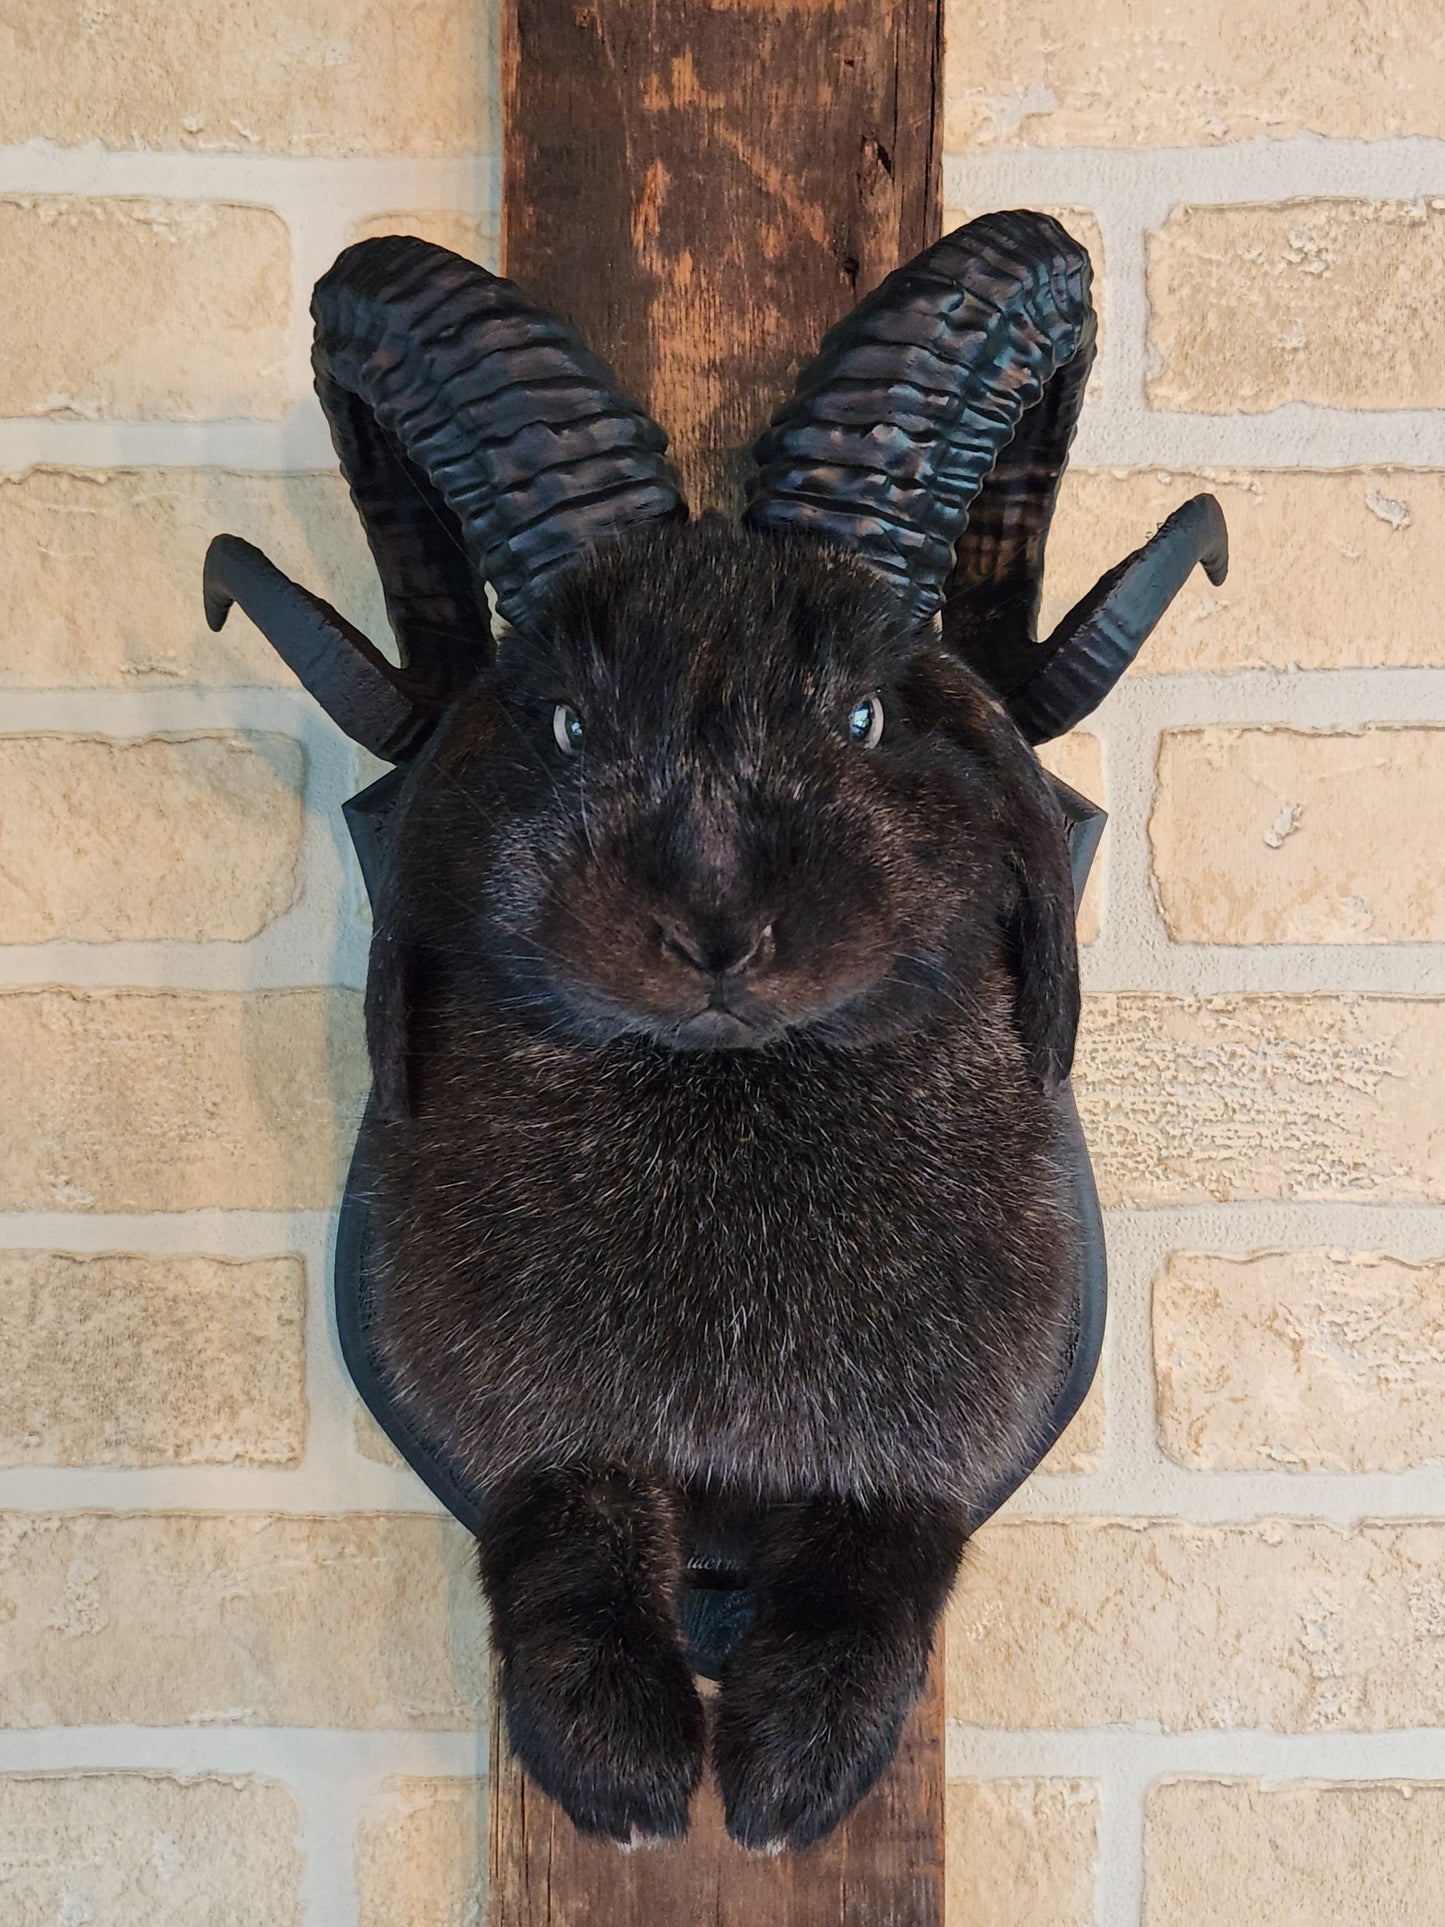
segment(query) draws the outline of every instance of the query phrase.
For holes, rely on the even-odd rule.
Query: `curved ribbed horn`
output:
[[[1088,257],[1057,222],[1042,214],[990,214],[945,237],[890,277],[826,337],[795,393],[753,450],[758,468],[744,520],[752,527],[814,534],[840,542],[895,585],[914,619],[927,620],[941,608],[956,556],[967,577],[996,587],[1012,607],[1037,596],[1043,539],[1095,349]]]
[[[393,761],[413,755],[439,715],[476,672],[491,640],[484,585],[491,582],[502,617],[518,625],[552,578],[583,550],[645,522],[686,517],[685,504],[664,458],[666,438],[570,329],[533,306],[515,285],[448,251],[410,237],[386,237],[346,249],[315,289],[313,366],[319,398],[378,569],[402,667],[398,670],[355,628],[237,537],[218,537],[206,559],[206,610],[212,628],[219,628],[232,601],[239,602],[337,722],[367,748]]]
[[[1040,213],[1014,212],[984,216],[941,240],[889,278],[831,333],[755,452],[758,470],[745,520],[753,527],[811,533],[838,541],[893,583],[916,621],[942,611],[942,639],[992,686],[1031,743],[1060,734],[1096,706],[1118,680],[1197,562],[1219,583],[1227,567],[1227,535],[1215,498],[1198,496],[1170,519],[1150,543],[1106,575],[1041,648],[1036,635],[1046,539],[1096,344],[1088,256],[1057,222]]]
[[[647,521],[684,518],[687,509],[664,455],[666,436],[637,405],[620,394],[611,371],[568,327],[534,307],[515,285],[440,247],[409,237],[387,237],[349,247],[317,285],[312,305],[316,328],[313,362],[319,396],[392,601],[411,602],[412,540],[427,524],[444,538],[471,582],[490,582],[503,619],[519,625],[550,580],[581,551]]]
[[[438,718],[437,700],[383,657],[372,643],[325,601],[295,584],[253,545],[233,535],[221,535],[209,543],[204,566],[204,607],[209,628],[219,632],[233,603],[240,605],[331,718],[354,740],[382,759],[398,763],[412,755]]]
[[[1201,563],[1211,584],[1220,584],[1228,572],[1228,539],[1223,513],[1215,496],[1199,493],[1173,512],[1151,540],[1106,574],[1060,623],[1044,646],[1036,646],[1032,664],[1016,686],[999,690],[1013,719],[1029,743],[1040,743],[1068,732],[1101,702],[1133,661],[1143,643],[1195,567]]]

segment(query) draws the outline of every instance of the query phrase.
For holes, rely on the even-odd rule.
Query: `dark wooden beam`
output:
[[[615,1845],[579,1835],[559,1809],[526,1779],[494,1723],[491,1750],[488,1927],[941,1927],[944,1919],[944,1730],[941,1653],[935,1651],[927,1692],[914,1710],[892,1769],[840,1830],[808,1854],[769,1859],[748,1854],[728,1839],[716,1790],[706,1784],[695,1803],[692,1826],[685,1842],[624,1854]]]
[[[730,499],[740,457],[826,329],[895,266],[936,238],[940,209],[941,0],[508,0],[504,20],[504,267],[538,299],[573,321],[668,431],[695,508]]]
[[[668,431],[694,509],[735,506],[747,449],[828,327],[892,269],[937,237],[940,213],[942,0],[504,0],[504,269],[546,306],[568,317]],[[631,1855],[580,1837],[493,1738],[489,1920],[495,1927],[940,1927],[943,1920],[944,1719],[939,1655],[892,1772],[832,1839],[805,1856],[759,1861],[728,1842],[714,1792],[703,1790],[686,1843]]]

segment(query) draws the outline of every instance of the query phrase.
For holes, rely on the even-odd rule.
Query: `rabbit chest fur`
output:
[[[384,1226],[384,1327],[396,1382],[482,1488],[524,1463],[607,1458],[674,1478],[736,1485],[759,1497],[914,1486],[974,1502],[1026,1451],[1052,1394],[1066,1338],[1073,1229],[1048,1100],[1020,1103],[1018,1055],[997,1020],[849,1056],[781,1045],[757,1057],[675,1058],[630,1041],[570,1052],[474,1016],[470,1044],[444,1066],[456,1098],[432,1118],[381,1133],[377,1217]]]

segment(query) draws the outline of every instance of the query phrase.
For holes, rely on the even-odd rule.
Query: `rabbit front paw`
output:
[[[836,1827],[879,1778],[894,1754],[906,1718],[924,1676],[917,1654],[866,1628],[836,1628],[757,1631],[739,1648],[723,1685],[713,1743],[714,1764],[725,1807],[728,1832],[741,1845],[757,1853],[804,1849]]]
[[[502,1693],[511,1748],[536,1783],[558,1803],[580,1831],[607,1837],[626,1849],[682,1836],[687,1830],[691,1801],[700,1777],[705,1745],[705,1720],[701,1702],[675,1637],[661,1626],[633,1625],[590,1632],[538,1629],[503,1657]]]

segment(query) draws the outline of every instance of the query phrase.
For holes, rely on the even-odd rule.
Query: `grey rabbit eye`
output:
[[[552,722],[554,738],[559,748],[567,755],[575,755],[582,743],[584,734],[582,721],[575,710],[565,703],[559,703],[554,708]]]
[[[875,694],[859,699],[849,715],[849,733],[852,740],[869,749],[875,747],[881,739],[884,725],[884,713],[881,701]]]

